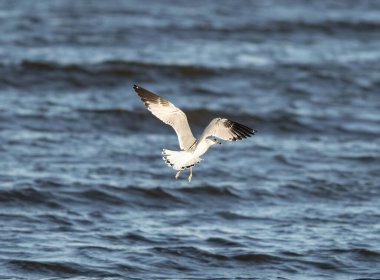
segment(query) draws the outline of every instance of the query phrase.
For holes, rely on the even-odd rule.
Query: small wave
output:
[[[98,115],[114,115],[118,116],[122,114],[128,115],[133,114],[135,114],[135,112],[131,111],[121,108],[114,108],[96,109],[92,109],[80,108],[79,107],[78,112],[86,113],[90,113]]]
[[[154,247],[152,250],[159,253],[168,254],[175,256],[192,258],[197,260],[202,259],[228,260],[227,256],[220,254],[212,253],[208,251],[204,250],[191,246],[182,246],[180,247]]]
[[[80,246],[76,247],[77,250],[82,251],[94,251],[103,253],[107,253],[114,252],[115,250],[115,248],[110,248],[105,246],[91,245],[82,245],[84,246]]]
[[[141,234],[136,233],[134,232],[130,232],[123,236],[123,237],[128,239],[128,240],[140,242],[152,243],[156,243],[154,241],[146,237]]]
[[[236,192],[232,187],[217,187],[209,185],[208,186],[206,185],[207,186],[193,187],[186,187],[181,189],[180,192],[197,195],[204,195],[220,197],[228,197],[239,198],[239,196]]]
[[[353,155],[351,156],[338,156],[338,158],[343,159],[349,160],[356,161],[364,163],[372,163],[379,162],[380,158],[378,156],[366,155],[356,155],[358,156]]]
[[[319,123],[315,124],[316,125],[303,123],[300,119],[301,118],[293,113],[282,110],[280,111],[273,111],[264,116],[256,117],[258,123],[268,131],[275,131],[291,133],[293,132],[304,133],[309,133],[322,132],[324,128],[319,127]]]
[[[112,234],[101,235],[101,237],[106,239],[112,242],[119,243],[129,242],[140,243],[144,243],[151,244],[158,243],[160,242],[150,239],[144,235],[141,231],[136,231],[138,232],[130,232],[117,235],[115,234],[110,235]]]
[[[298,262],[305,264],[309,266],[315,267],[322,270],[326,270],[341,271],[340,266],[331,262],[325,261],[311,261],[301,260]]]
[[[240,214],[228,211],[221,211],[216,213],[217,215],[227,220],[248,220],[253,218],[251,217]]]
[[[76,263],[68,262],[39,261],[23,260],[12,260],[8,262],[8,265],[16,269],[19,269],[25,272],[30,273],[35,273],[41,276],[41,274],[47,274],[57,276],[83,276],[83,274],[93,277],[116,277],[121,275],[82,266]]]
[[[39,178],[34,180],[34,183],[39,186],[47,187],[58,188],[67,186],[62,182],[63,181],[59,178],[52,178],[46,177],[48,178]]]
[[[284,260],[283,258],[267,254],[251,253],[243,253],[228,255],[214,253],[191,246],[184,246],[182,247],[154,247],[153,249],[155,252],[173,255],[173,256],[177,256],[191,258],[199,260],[218,261],[229,261],[231,260],[241,262],[249,262],[259,264],[274,264],[283,262]]]
[[[225,238],[217,237],[211,237],[206,240],[209,243],[220,246],[237,247],[241,247],[244,245],[240,243],[235,241],[230,240]]]
[[[266,263],[279,263],[283,262],[283,259],[279,257],[267,254],[247,253],[243,253],[245,254],[239,254],[232,256],[232,259],[243,262]]]
[[[355,20],[333,19],[312,20],[279,20],[267,22],[257,22],[254,24],[227,25],[221,26],[209,25],[203,26],[205,25],[193,26],[194,30],[204,31],[203,30],[226,33],[241,34],[255,32],[258,34],[278,33],[282,34],[308,31],[311,32],[320,32],[329,34],[333,34],[343,32],[379,32],[380,22],[362,19]]]
[[[50,86],[54,85],[59,88],[66,86],[77,88],[100,86],[107,87],[126,82],[122,78],[129,78],[132,80],[140,80],[143,75],[147,79],[158,75],[171,76],[175,75],[190,76],[199,76],[203,77],[214,74],[217,70],[203,66],[191,65],[185,65],[158,63],[149,63],[133,61],[115,60],[108,60],[97,63],[88,63],[64,64],[53,61],[24,60],[17,64],[0,64],[0,85],[12,86],[18,88],[40,86]],[[49,79],[49,83],[45,82]]]
[[[0,64],[0,70],[2,72],[2,81],[6,81],[7,77],[11,80],[17,77],[21,79],[24,77],[32,77],[36,79],[40,78],[46,80],[46,76],[41,76],[41,73],[50,76],[55,76],[59,79],[64,79],[75,86],[79,86],[87,81],[81,83],[79,79],[87,79],[90,81],[102,80],[105,82],[110,82],[110,78],[141,77],[142,74],[147,75],[154,73],[158,73],[172,75],[195,76],[206,76],[216,74],[217,70],[206,66],[194,65],[146,62],[122,60],[107,60],[96,63],[70,63],[66,64],[55,61],[24,60],[17,64]]]
[[[74,263],[70,263],[48,262],[39,261],[21,260],[12,260],[7,263],[11,266],[14,267],[31,272],[52,272],[62,274],[79,274],[83,272],[83,268],[79,265]]]
[[[186,75],[206,75],[215,74],[216,70],[208,67],[195,65],[177,64],[157,63],[136,61],[114,60],[110,60],[101,63],[100,65],[106,66],[112,69],[119,67],[123,67],[125,68],[130,67],[134,69],[140,69],[138,68],[147,69],[154,69],[163,71],[169,74],[178,74],[178,73]]]
[[[130,186],[123,188],[105,185],[101,185],[97,186],[93,186],[89,189],[82,190],[74,193],[70,192],[64,192],[65,197],[71,197],[74,201],[78,202],[78,199],[89,200],[93,202],[99,202],[107,204],[118,205],[126,203],[130,203],[145,207],[152,206],[163,207],[169,203],[170,206],[171,203],[184,205],[194,201],[194,196],[207,199],[216,198],[240,198],[237,191],[230,187],[201,186],[199,187],[187,187],[175,189],[171,189],[159,187],[149,188],[134,186]],[[239,219],[250,218],[238,214],[226,212],[221,212],[220,215],[227,219]]]
[[[68,219],[64,217],[60,217],[56,215],[48,214],[44,215],[39,215],[38,218],[39,219],[43,221],[48,221],[46,222],[51,223],[64,226],[71,226],[73,225]]]
[[[367,20],[347,20],[339,19],[335,20],[329,19],[330,20],[316,21],[301,21],[292,23],[287,26],[284,22],[277,22],[275,26],[282,27],[286,30],[304,29],[316,31],[322,31],[328,33],[335,33],[343,31],[362,32],[379,32],[380,22]]]
[[[297,252],[291,251],[284,251],[280,253],[286,256],[293,257],[300,257],[304,256],[304,255]]]
[[[380,263],[380,251],[376,251],[362,248],[357,248],[359,249],[353,249],[353,252],[355,252],[355,254],[369,258],[376,258]]]
[[[9,213],[5,214],[6,213],[0,213],[0,219],[3,223],[17,221],[22,222],[26,222],[26,223],[30,222],[34,223],[38,223],[39,221],[34,217],[23,214],[13,214]],[[33,232],[33,230],[29,229],[27,231]]]
[[[371,250],[366,248],[354,248],[350,249],[333,249],[329,251],[329,253],[334,254],[352,254],[357,258],[363,260],[369,261],[373,261],[380,262],[380,251]]]
[[[152,188],[146,188],[134,187],[131,187],[127,188],[127,191],[132,194],[137,194],[142,195],[145,197],[147,197],[155,199],[171,201],[176,202],[182,202],[178,197],[172,194],[160,187]]]
[[[20,65],[20,67],[26,70],[41,71],[61,71],[70,73],[71,72],[75,73],[82,72],[94,74],[99,73],[118,76],[130,76],[137,73],[139,69],[159,69],[169,71],[174,73],[191,74],[213,74],[214,70],[210,68],[198,66],[190,65],[166,64],[142,62],[119,60],[107,60],[99,63],[91,64],[90,63],[84,64],[61,64],[56,62],[23,60]]]
[[[84,191],[80,193],[80,196],[90,200],[93,201],[102,202],[112,204],[123,204],[125,201],[117,196],[113,195],[110,194],[104,191],[93,189],[95,190],[90,190]]]
[[[280,163],[284,164],[288,166],[301,167],[301,165],[293,163],[293,162],[284,155],[278,154],[277,154],[273,156],[274,159]]]
[[[173,270],[177,271],[184,272],[194,271],[194,269],[189,266],[187,266],[175,260],[161,260],[163,261],[159,261],[154,264],[156,267],[167,270]]]
[[[72,64],[66,65],[62,65],[55,62],[35,61],[25,60],[21,62],[20,67],[27,70],[40,71],[52,71],[59,70],[69,72],[76,72],[83,71],[86,69],[78,65]]]
[[[144,207],[156,207],[160,208],[165,207],[173,203],[178,204],[184,204],[185,202],[178,196],[160,187],[152,188],[144,188],[135,186],[131,186],[123,188],[116,187],[103,184],[101,185],[89,185],[83,184],[78,191],[77,187],[74,192],[72,189],[64,190],[55,194],[56,197],[64,198],[66,202],[75,203],[73,204],[91,202],[106,205],[134,205]],[[50,222],[64,223],[59,217],[49,215],[44,217],[44,218],[53,220]],[[91,215],[97,219],[104,219],[102,213],[95,212]],[[80,219],[74,221],[85,224],[91,223],[87,220]]]
[[[53,208],[63,208],[60,204],[54,201],[54,196],[50,193],[45,191],[41,191],[35,188],[31,187],[21,188],[9,190],[0,190],[0,202],[11,203],[15,202],[17,203],[34,204],[34,205],[38,204],[47,206]]]
[[[283,186],[279,189],[277,193],[278,197],[282,197],[291,201],[297,200],[298,199],[302,200],[317,199],[326,199],[330,200],[341,199],[348,199],[365,200],[372,197],[378,194],[378,190],[370,187],[366,185],[357,184],[355,188],[348,184],[337,179],[337,180],[333,182],[331,181],[313,178],[311,177],[304,181],[295,182],[287,184]],[[346,220],[343,216],[342,219]]]
[[[181,25],[169,23],[155,28],[157,32],[166,33],[185,33],[183,32],[217,34],[239,36],[253,33],[257,35],[268,35],[268,33],[275,34],[281,34],[313,32],[318,32],[326,34],[335,34],[343,32],[368,33],[375,32],[379,32],[380,24],[379,20],[361,19],[341,18],[335,19],[331,18],[309,19],[302,19],[298,17],[294,18],[263,21],[244,21],[240,23],[221,24],[198,22],[186,25]]]

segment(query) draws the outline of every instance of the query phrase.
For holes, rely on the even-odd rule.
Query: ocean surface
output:
[[[154,1],[0,0],[0,279],[339,279],[380,279],[380,1],[279,0],[259,1],[238,0],[230,1]],[[187,182],[188,171],[182,173],[179,180],[174,179],[175,171],[167,167],[161,157],[162,148],[175,150],[179,148],[175,132],[152,116],[131,88],[136,83],[160,95],[186,111],[194,134],[198,136],[213,117],[225,117],[258,130],[257,135],[243,141],[227,142],[211,149],[194,169],[192,183]]]

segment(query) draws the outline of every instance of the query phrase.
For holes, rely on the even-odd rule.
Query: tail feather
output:
[[[162,152],[163,156],[163,159],[167,164],[169,166],[176,170],[181,170],[189,168],[200,162],[202,159],[198,157],[194,157],[192,153],[185,151],[174,151],[165,149],[164,148]]]

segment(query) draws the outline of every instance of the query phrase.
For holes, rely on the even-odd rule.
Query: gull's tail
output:
[[[175,151],[164,149],[162,151],[164,161],[175,170],[181,170],[189,168],[200,162],[202,159],[198,157],[194,157],[192,153],[185,151]]]

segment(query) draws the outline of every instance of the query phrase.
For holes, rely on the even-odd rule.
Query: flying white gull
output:
[[[203,159],[199,158],[208,151],[210,147],[216,144],[221,144],[216,138],[224,140],[231,141],[241,140],[255,134],[255,130],[233,121],[223,118],[217,118],[213,119],[203,132],[199,139],[195,139],[192,133],[185,113],[168,101],[153,93],[135,84],[134,89],[144,103],[147,108],[152,114],[165,123],[173,127],[178,137],[180,147],[182,151],[175,151],[164,149],[162,152],[164,161],[174,169],[178,171],[175,177],[177,180],[182,170],[190,168],[190,174],[188,178],[189,182],[192,180],[192,167]]]

